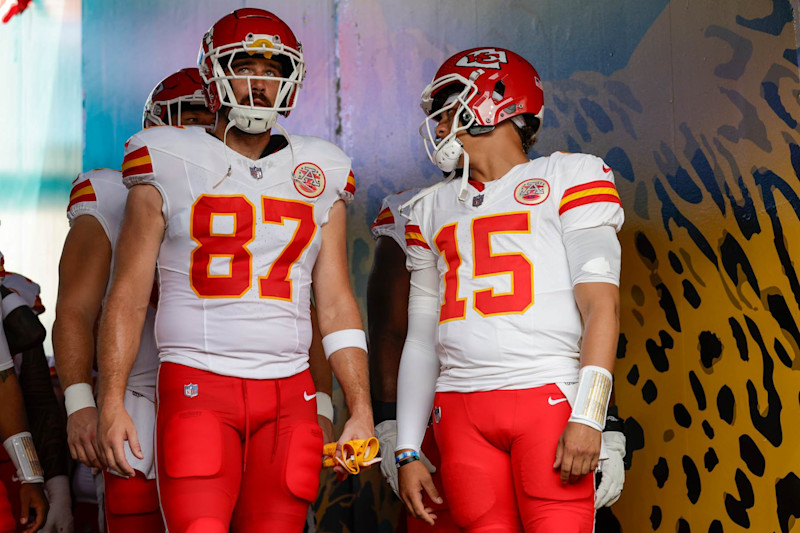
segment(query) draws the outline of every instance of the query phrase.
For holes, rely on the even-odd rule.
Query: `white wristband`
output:
[[[359,348],[367,352],[366,336],[363,330],[359,329],[345,329],[330,333],[322,339],[323,348],[326,358],[330,358],[331,355],[341,349],[350,347]]]
[[[578,391],[569,422],[575,422],[590,426],[600,431],[604,429],[608,404],[612,387],[612,375],[607,369],[597,366],[590,365],[580,368]]]
[[[68,417],[75,412],[86,407],[97,407],[93,395],[91,384],[81,382],[70,385],[64,392],[66,410]]]
[[[316,394],[317,414],[326,418],[333,422],[334,416],[334,411],[331,398],[327,393],[321,392],[317,392]]]
[[[40,483],[44,482],[43,471],[38,458],[33,442],[31,432],[21,432],[10,437],[3,442],[3,446],[14,464],[16,468],[18,479],[23,483]]]

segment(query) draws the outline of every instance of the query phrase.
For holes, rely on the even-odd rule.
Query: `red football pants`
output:
[[[441,472],[447,499],[455,522],[468,532],[592,533],[594,519],[594,492],[593,475],[587,475],[576,484],[561,484],[560,473],[553,469],[558,440],[565,428],[571,412],[570,406],[556,385],[548,385],[537,388],[464,393],[437,393],[434,402],[434,432],[442,455]]]
[[[156,434],[158,484],[162,508],[169,533],[288,532],[303,530],[309,505],[317,497],[323,441],[322,433],[317,423],[315,389],[308,370],[288,378],[272,380],[254,380],[223,376],[177,364],[163,363],[159,369]]]
[[[449,508],[448,500],[444,490],[441,477],[440,458],[439,450],[435,441],[433,429],[429,427],[426,432],[421,447],[423,453],[438,470],[431,476],[437,490],[443,500],[442,504],[434,503],[423,490],[423,505],[432,509],[437,518],[433,527],[422,520],[414,518],[404,505],[397,528],[395,533],[423,533],[432,532],[457,533],[461,531],[452,518]]]
[[[105,490],[105,515],[108,533],[137,533],[144,532],[163,533],[165,529],[159,505],[157,484],[155,480],[148,480],[142,473],[137,471],[136,476],[128,479],[103,471]]]

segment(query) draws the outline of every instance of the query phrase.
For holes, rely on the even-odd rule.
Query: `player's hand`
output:
[[[559,439],[553,468],[560,471],[561,483],[577,483],[581,477],[595,470],[598,464],[601,445],[601,432],[584,424],[569,422]]]
[[[45,522],[48,512],[49,506],[41,483],[25,483],[20,486],[19,492],[21,509],[20,518],[20,524],[26,526],[23,531],[27,533],[39,530]]]
[[[365,415],[359,416],[351,416],[346,422],[341,435],[337,443],[337,449],[336,453],[337,457],[341,457],[341,453],[342,445],[348,441],[362,439],[368,439],[374,436],[374,427],[370,410]],[[340,480],[348,474],[341,465],[336,465],[333,470],[339,475]],[[365,466],[362,470],[369,468]]]
[[[385,479],[397,496],[400,498],[398,482],[398,470],[395,465],[394,458],[394,449],[396,445],[397,435],[397,429],[396,420],[386,420],[375,426],[375,435],[378,439],[380,444],[381,455],[384,459],[380,462],[380,469]],[[436,473],[436,468],[420,450],[420,460],[428,469],[431,474]]]
[[[601,473],[600,482],[595,493],[595,510],[604,506],[608,507],[614,504],[619,498],[623,487],[625,475],[623,460],[625,456],[625,435],[619,431],[604,431],[602,435],[602,440],[609,455],[608,459],[601,462],[598,469]]]
[[[423,490],[427,493],[428,497],[437,504],[441,504],[442,500],[434,484],[430,473],[425,465],[420,461],[414,461],[399,468],[399,496],[413,516],[424,521],[433,527],[437,518],[432,508],[423,506]],[[396,468],[393,463],[392,468]]]
[[[99,419],[98,436],[100,451],[100,458],[105,467],[129,477],[135,476],[135,471],[129,464],[125,456],[124,442],[128,441],[133,455],[143,460],[143,456],[138,439],[138,435],[133,421],[121,402],[113,405],[106,404],[101,410]]]
[[[68,444],[72,458],[81,462],[89,467],[102,468],[101,462],[98,458],[100,454],[97,438],[98,415],[96,407],[86,407],[71,414],[67,420],[67,424]]]
[[[65,475],[59,475],[49,479],[44,484],[44,488],[50,507],[45,524],[42,531],[46,533],[73,533],[74,529],[72,510],[72,504],[70,495],[69,478]]]
[[[329,443],[335,441],[334,435],[334,431],[333,422],[325,416],[321,415],[317,415],[318,420],[318,424],[322,430],[324,443]]]

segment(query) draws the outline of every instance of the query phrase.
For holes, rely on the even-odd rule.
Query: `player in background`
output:
[[[103,469],[104,458],[98,452],[96,433],[98,417],[93,394],[93,372],[95,353],[95,328],[108,288],[111,265],[117,253],[119,230],[128,192],[122,181],[121,171],[100,169],[80,174],[74,182],[67,213],[71,228],[66,238],[59,267],[59,289],[53,333],[54,349],[59,378],[64,389],[68,417],[67,430],[70,451],[73,458],[89,466]],[[127,446],[124,452],[134,471],[128,478],[105,471],[105,516],[109,533],[149,531],[165,531],[159,507],[154,464],[153,436],[155,423],[155,387],[158,359],[153,330],[158,289],[150,280],[153,293],[140,339],[136,359],[125,385],[124,402],[135,423],[140,436],[142,457],[136,457]],[[205,106],[198,68],[186,68],[168,76],[153,89],[144,106],[143,128],[163,125],[212,127],[215,117]]]
[[[108,464],[124,474],[131,471],[122,450],[126,439],[136,453],[139,438],[121,399],[150,292],[143,278],[158,265],[160,292],[156,331],[160,359],[156,439],[159,494],[169,532],[301,531],[309,505],[317,496],[323,437],[316,420],[315,391],[308,369],[308,350],[311,339],[310,299],[312,286],[325,353],[342,388],[350,414],[339,443],[373,436],[366,362],[366,340],[349,281],[345,242],[345,201],[351,200],[355,187],[348,157],[333,145],[318,138],[272,134],[278,116],[293,110],[305,69],[301,48],[290,28],[273,13],[246,7],[221,18],[203,37],[200,65],[208,107],[218,113],[214,133],[168,128],[149,129],[132,137],[127,145],[122,178],[130,189],[108,298],[101,321],[99,338],[100,388],[100,445]]]
[[[370,374],[375,430],[385,457],[391,458],[381,462],[381,471],[394,492],[398,494],[398,470],[391,456],[396,444],[397,433],[396,416],[397,375],[402,348],[406,337],[410,275],[406,267],[406,253],[405,228],[407,219],[400,215],[398,208],[421,190],[416,188],[388,196],[383,200],[379,214],[370,229],[376,240],[372,267],[367,284],[367,305],[370,345]],[[425,506],[431,508],[437,517],[435,527],[423,521],[414,519],[404,507],[396,529],[398,533],[427,531],[456,532],[462,531],[453,521],[447,508],[447,503],[437,504],[425,498]],[[438,469],[439,455],[431,427],[426,430],[420,451],[420,459],[431,472],[433,481],[439,493],[444,494]]]
[[[43,490],[44,474],[38,459],[31,434],[28,429],[21,390],[17,379],[13,360],[6,339],[4,328],[0,327],[0,407],[0,438],[3,442],[3,446],[15,466],[17,478],[21,483],[18,489],[19,497],[20,524],[26,533],[36,531],[44,525],[48,510],[48,504]],[[17,528],[10,500],[4,484],[0,483],[0,532],[15,532]],[[0,287],[3,286],[6,274],[2,252],[0,255]]]
[[[49,367],[43,344],[47,332],[37,316],[46,311],[41,301],[39,285],[22,275],[7,271],[1,287],[3,327],[13,358],[30,430],[44,475],[44,488],[50,507],[42,532],[72,532],[73,524],[69,477],[69,455],[63,410],[53,388]],[[13,487],[16,469],[4,452],[0,461],[0,475],[7,488]],[[10,490],[12,505],[15,511],[19,508],[16,491]]]
[[[589,155],[557,153],[530,161],[526,155],[544,116],[542,84],[533,66],[509,49],[485,48],[463,51],[446,60],[423,93],[422,106],[428,116],[421,127],[431,161],[451,176],[405,203],[409,219],[406,228],[408,264],[411,271],[408,328],[398,378],[398,439],[396,451],[401,497],[414,515],[433,525],[436,517],[421,499],[424,490],[436,504],[442,502],[418,453],[431,410],[436,441],[441,452],[441,476],[454,521],[467,531],[592,531],[594,519],[593,473],[601,456],[601,438],[610,393],[618,333],[620,249],[616,234],[624,219],[612,172],[601,159]],[[463,170],[459,178],[454,171],[459,164]]]

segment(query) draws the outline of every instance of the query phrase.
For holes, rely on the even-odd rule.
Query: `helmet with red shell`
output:
[[[203,39],[198,61],[207,106],[214,113],[224,106],[230,107],[229,120],[235,122],[237,127],[249,133],[260,133],[266,131],[274,124],[279,113],[287,117],[296,104],[298,90],[302,85],[305,73],[305,65],[302,53],[302,47],[287,24],[271,12],[256,8],[243,8],[234,11],[217,21],[206,33]],[[235,78],[260,79],[279,82],[276,100],[271,107],[255,106],[251,100],[249,104],[241,104],[236,101],[230,81]],[[281,64],[281,76],[238,76],[231,70],[231,63],[236,56],[241,53],[273,59]]]
[[[152,90],[145,104],[143,112],[143,127],[167,125],[181,126],[181,109],[186,105],[206,106],[202,88],[202,82],[197,68],[192,67],[182,69],[166,77]]]
[[[431,162],[448,172],[454,169],[462,152],[462,148],[456,138],[457,133],[464,130],[474,135],[490,131],[499,123],[519,116],[515,123],[524,125],[529,117],[537,118],[526,123],[534,125],[533,136],[541,123],[544,109],[542,82],[536,70],[526,59],[509,50],[500,48],[485,47],[471,49],[457,53],[444,62],[421,95],[421,106],[428,116],[420,127]],[[448,136],[443,139],[436,139],[435,130],[441,114],[454,109],[452,126]]]

